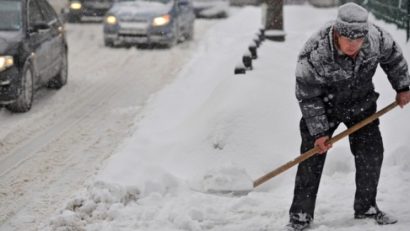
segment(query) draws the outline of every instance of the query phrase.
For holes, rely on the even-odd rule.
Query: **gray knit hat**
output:
[[[364,8],[354,3],[347,3],[339,7],[336,22],[333,28],[341,35],[353,39],[364,37],[368,32],[369,25],[368,24],[368,11]]]

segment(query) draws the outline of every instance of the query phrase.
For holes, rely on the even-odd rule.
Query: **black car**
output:
[[[65,85],[67,81],[67,44],[65,39],[63,26],[54,10],[46,0],[0,0],[0,104],[6,106],[10,111],[17,112],[25,112],[30,110],[32,104],[34,91],[43,86],[58,89]]]
[[[83,16],[99,17],[103,17],[109,9],[110,9],[114,2],[114,0],[69,0],[68,13],[66,17],[67,17],[68,22],[74,23],[77,22],[81,22]]]

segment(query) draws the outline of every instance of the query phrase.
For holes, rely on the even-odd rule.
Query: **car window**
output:
[[[51,22],[58,19],[58,18],[54,10],[46,0],[37,0],[45,19],[47,23]]]
[[[18,30],[20,29],[22,24],[21,15],[21,3],[17,1],[0,1],[0,30]]]
[[[28,21],[29,25],[32,25],[36,23],[43,22],[45,21],[42,14],[40,9],[38,5],[35,0],[31,0],[29,1],[28,10]]]

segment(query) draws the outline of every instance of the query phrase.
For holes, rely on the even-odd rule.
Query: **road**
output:
[[[139,119],[144,117],[144,106],[151,96],[175,79],[181,69],[190,58],[198,44],[198,39],[218,21],[197,20],[195,27],[195,38],[192,42],[182,43],[171,49],[104,48],[101,25],[97,23],[71,24],[66,26],[69,49],[69,83],[59,91],[45,89],[36,94],[32,110],[23,114],[13,114],[0,108],[0,231],[19,230],[31,231],[48,220],[49,216],[62,207],[69,197],[85,187],[87,182],[103,165],[105,160],[113,154],[125,139],[137,129]]]

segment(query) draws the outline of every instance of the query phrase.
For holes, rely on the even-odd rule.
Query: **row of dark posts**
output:
[[[252,44],[248,47],[249,51],[244,54],[242,58],[242,63],[235,66],[234,73],[237,74],[245,74],[247,70],[253,70],[253,66],[252,63],[254,59],[257,59],[257,49],[265,39],[277,42],[284,42],[286,34],[283,29],[283,6],[284,0],[265,0],[263,4],[265,4],[264,11],[263,24],[263,28],[258,31],[255,38],[253,39]]]
[[[244,74],[247,72],[245,71],[253,70],[253,60],[258,59],[257,50],[265,39],[265,31],[262,27],[256,34],[256,35],[251,43],[248,47],[248,50],[243,54],[242,58],[242,62],[236,65],[234,70],[234,74]]]

